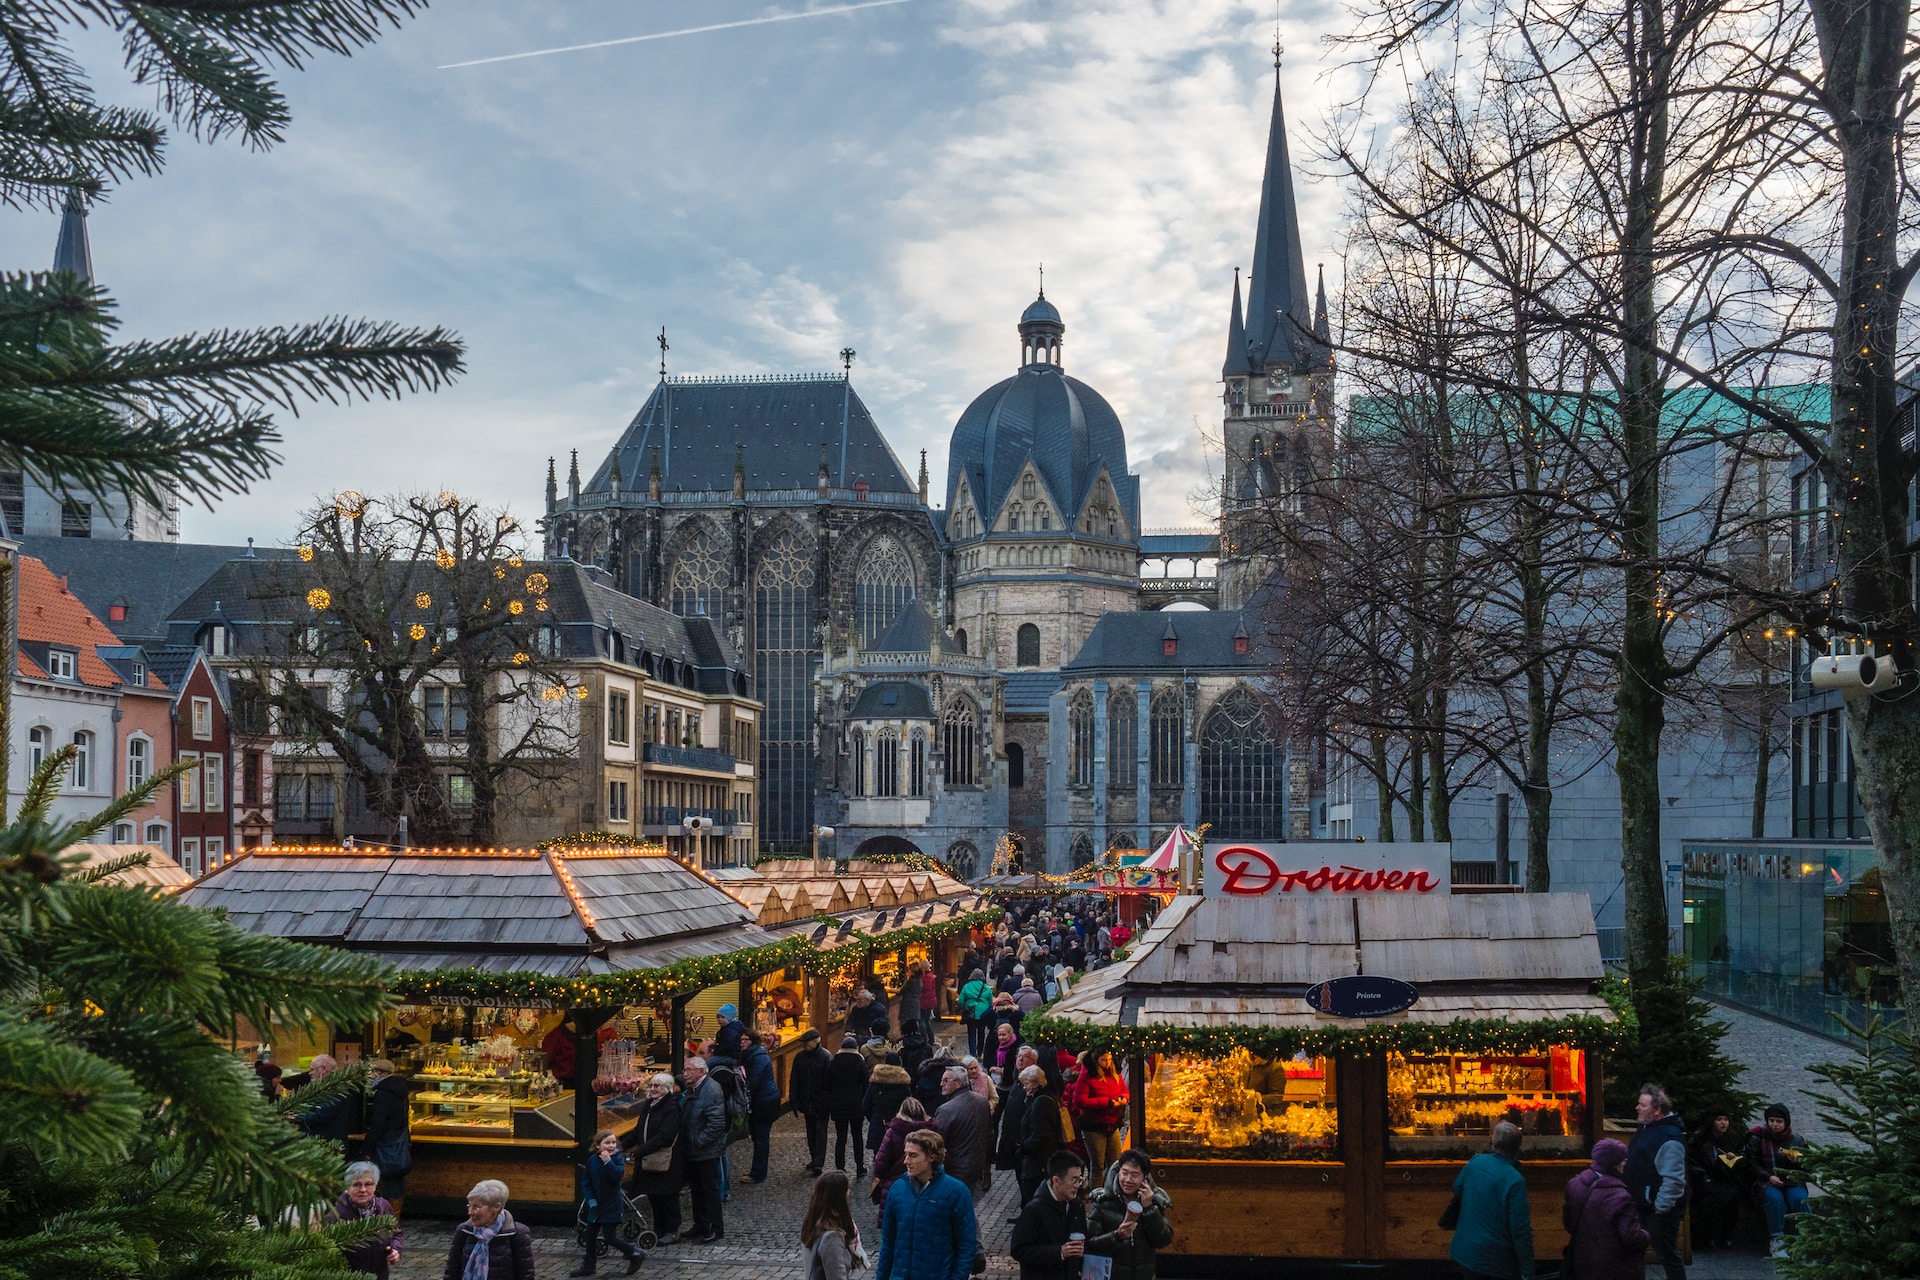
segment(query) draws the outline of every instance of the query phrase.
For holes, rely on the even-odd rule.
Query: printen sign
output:
[[[1409,1010],[1418,1001],[1418,991],[1413,985],[1398,979],[1375,976],[1348,975],[1331,979],[1314,985],[1305,993],[1304,999],[1311,1009],[1323,1016],[1366,1019],[1391,1016]]]
[[[1225,841],[1205,847],[1201,891],[1207,897],[1260,897],[1274,895],[1342,895],[1396,893],[1451,893],[1451,845],[1443,842],[1395,843],[1300,842],[1296,843],[1258,843]]]

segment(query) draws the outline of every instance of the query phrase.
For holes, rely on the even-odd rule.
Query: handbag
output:
[[[1076,1129],[1069,1109],[1056,1101],[1056,1107],[1058,1111],[1062,1133],[1063,1143],[1070,1145],[1077,1140]]]
[[[640,1167],[643,1172],[656,1174],[668,1172],[671,1168],[673,1152],[669,1146],[647,1154],[641,1159]]]
[[[1462,1210],[1462,1191],[1456,1187],[1448,1204],[1438,1220],[1438,1227],[1445,1231],[1454,1231],[1459,1223]]]

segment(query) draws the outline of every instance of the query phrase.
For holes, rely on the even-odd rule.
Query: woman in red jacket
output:
[[[1082,1071],[1067,1093],[1068,1107],[1078,1132],[1086,1145],[1090,1180],[1103,1178],[1107,1167],[1123,1148],[1117,1134],[1125,1128],[1129,1096],[1125,1080],[1116,1069],[1111,1053],[1082,1054]]]

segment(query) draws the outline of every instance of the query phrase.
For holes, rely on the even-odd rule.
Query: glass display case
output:
[[[412,1133],[417,1136],[517,1139],[567,1139],[573,1136],[573,1091],[544,1086],[532,1080],[422,1073],[414,1078],[415,1091],[410,1100]]]
[[[1387,1153],[1390,1159],[1460,1159],[1485,1150],[1494,1124],[1506,1119],[1523,1129],[1523,1156],[1578,1158],[1586,1154],[1587,1084],[1585,1054],[1558,1045],[1541,1053],[1513,1055],[1452,1054],[1431,1056],[1392,1054],[1388,1058]]]
[[[874,978],[887,997],[897,996],[900,990],[904,971],[899,954],[895,952],[874,953],[871,959],[871,969]]]
[[[1335,1063],[1329,1058],[1266,1060],[1237,1047],[1219,1060],[1174,1056],[1160,1058],[1149,1080],[1146,1099],[1146,1145],[1157,1156],[1192,1159],[1336,1160],[1340,1158]]]
[[[753,1027],[760,1032],[788,1036],[799,1033],[807,1024],[807,977],[801,969],[793,967],[761,976],[752,983],[752,997],[754,1008]]]
[[[835,971],[829,979],[828,1002],[828,1022],[843,1022],[851,1010],[854,992],[860,984],[860,977],[856,967],[848,966]]]

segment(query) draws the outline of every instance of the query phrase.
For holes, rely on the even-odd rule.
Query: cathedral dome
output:
[[[1065,329],[1053,304],[1039,297],[1021,319],[1024,364],[1018,373],[981,393],[961,415],[950,437],[948,507],[964,474],[985,524],[1000,507],[1028,457],[1033,457],[1046,485],[1069,518],[1080,509],[1103,466],[1110,475],[1131,530],[1139,530],[1137,480],[1128,473],[1125,434],[1117,414],[1096,389],[1065,374],[1059,362],[1058,334]],[[1036,345],[1034,338],[1054,338],[1050,347]]]

